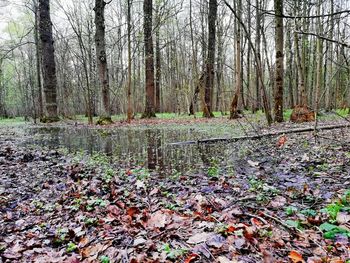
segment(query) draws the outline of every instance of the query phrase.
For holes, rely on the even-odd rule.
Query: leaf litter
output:
[[[340,139],[339,131],[322,132],[317,142],[312,134],[294,135],[260,141],[256,144],[246,143],[229,145],[237,153],[234,169],[229,169],[222,164],[217,164],[218,170],[205,169],[197,173],[181,175],[175,178],[149,171],[142,167],[123,167],[117,163],[89,162],[87,156],[78,160],[73,156],[57,151],[40,148],[32,149],[21,147],[14,138],[1,140],[0,157],[0,255],[3,262],[225,262],[348,262],[350,258],[349,244],[350,232],[350,201],[349,182],[350,140],[346,132]]]

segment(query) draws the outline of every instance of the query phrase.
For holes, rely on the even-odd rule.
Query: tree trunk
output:
[[[283,25],[283,17],[282,19],[283,11],[283,0],[274,0],[275,10],[275,48],[276,52],[275,79],[275,97],[274,95],[275,102],[274,106],[275,114],[275,122],[283,122],[283,98],[284,68],[284,61],[283,57],[284,53],[283,47],[284,49]]]
[[[156,76],[155,87],[156,95],[156,99],[155,104],[156,102],[155,108],[156,106],[156,112],[158,112],[158,114],[161,110],[160,100],[161,96],[161,58],[160,39],[160,21],[159,14],[157,14],[158,23],[156,31]]]
[[[236,20],[235,27],[236,31],[235,42],[235,69],[236,67],[235,74],[235,92],[231,103],[230,118],[230,119],[234,119],[239,118],[238,107],[239,101],[242,85],[241,70],[242,72],[241,63],[241,27],[240,23],[241,17],[241,0],[239,0],[237,4],[237,11],[238,9],[237,15],[239,16]]]
[[[127,119],[129,123],[130,123],[133,117],[132,103],[131,98],[132,93],[131,92],[131,74],[132,74],[131,70],[132,65],[131,48],[131,8],[132,0],[127,0],[127,23],[128,43],[128,74],[127,101],[128,104],[127,109]]]
[[[42,120],[46,122],[54,122],[59,120],[58,114],[57,103],[57,88],[56,67],[54,53],[53,39],[52,32],[52,24],[50,16],[50,0],[39,0],[39,32],[41,44],[42,63],[43,81],[43,88],[45,96],[45,107],[46,109],[45,116]]]
[[[211,101],[214,83],[214,65],[215,61],[216,39],[216,30],[217,8],[217,0],[209,0],[208,31],[208,44],[207,53],[205,81],[204,98],[203,116],[207,118],[215,117],[214,116],[211,110],[212,108],[212,103]]]
[[[256,56],[257,56],[256,60],[260,60],[261,62],[261,30],[260,25],[261,27],[261,16],[259,8],[260,8],[260,1],[256,0],[256,7],[257,5],[256,12],[256,36],[255,40]],[[253,109],[253,113],[261,109],[261,97],[260,88],[261,90],[260,83],[259,74],[262,74],[257,71],[262,70],[262,69],[257,66],[256,67],[256,72],[255,77],[256,75],[255,84],[255,100],[256,98],[255,104]]]
[[[323,46],[321,38],[317,38],[316,43],[317,62],[316,79],[315,96],[313,102],[314,111],[317,113],[319,108],[320,98],[321,89],[322,83],[322,79],[323,73],[322,75],[323,68],[322,70],[323,62]],[[321,18],[317,18],[317,29],[319,36],[322,32]],[[318,1],[317,14],[318,15],[322,14],[321,13],[321,1]]]
[[[145,63],[146,85],[146,103],[145,110],[141,118],[149,118],[156,117],[155,112],[155,96],[154,65],[154,61],[153,38],[152,36],[153,32],[152,22],[153,6],[153,0],[144,0],[143,8],[144,12],[144,34],[145,56]]]
[[[110,96],[109,83],[108,71],[107,62],[106,48],[105,33],[105,24],[104,11],[106,4],[103,0],[95,0],[95,5],[94,9],[95,13],[95,24],[96,30],[95,35],[96,55],[98,72],[100,83],[102,90],[102,107],[98,124],[108,124],[112,123],[111,116]]]
[[[38,111],[39,117],[39,118],[43,118],[43,101],[42,92],[41,73],[41,63],[40,52],[39,33],[39,20],[38,7],[37,3],[33,2],[34,9],[35,25],[34,30],[34,34],[36,53],[36,74],[38,90],[38,100],[39,106],[38,104],[39,113]]]

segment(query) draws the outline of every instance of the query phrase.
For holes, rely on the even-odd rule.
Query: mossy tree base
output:
[[[156,116],[155,112],[144,112],[141,117],[142,119],[155,118],[156,118]]]
[[[43,116],[45,117],[41,117],[40,120],[41,123],[53,123],[61,121],[59,120],[61,119],[57,116],[55,117],[51,117]]]
[[[108,125],[113,124],[113,122],[111,118],[112,117],[101,117],[97,120],[96,125]]]
[[[291,115],[290,120],[295,123],[298,123],[315,121],[315,112],[311,110],[306,106],[300,105],[296,105],[298,106],[295,106]]]

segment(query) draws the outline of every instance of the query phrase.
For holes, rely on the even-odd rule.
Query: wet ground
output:
[[[18,129],[6,128],[0,130],[0,198],[1,228],[0,252],[3,262],[103,262],[101,257],[106,257],[112,262],[163,262],[167,261],[184,262],[289,262],[293,256],[314,262],[344,262],[349,259],[350,215],[349,204],[345,203],[338,209],[343,218],[332,217],[322,209],[345,194],[350,187],[350,138],[348,129],[340,129],[319,133],[316,139],[312,133],[288,135],[282,144],[278,138],[205,145],[170,145],[175,142],[206,138],[212,134],[191,128],[171,129],[160,127],[125,129],[95,129],[71,126],[55,127],[26,126]],[[336,234],[336,240],[325,239],[319,228],[321,224],[330,222],[349,230],[349,234]]]

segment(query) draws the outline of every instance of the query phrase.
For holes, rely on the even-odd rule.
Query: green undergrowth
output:
[[[0,125],[20,125],[25,124],[25,120],[24,117],[16,117],[14,118],[0,118]]]

